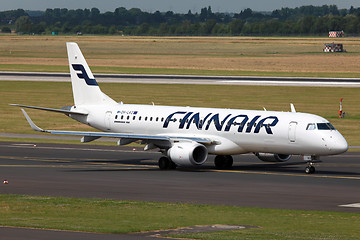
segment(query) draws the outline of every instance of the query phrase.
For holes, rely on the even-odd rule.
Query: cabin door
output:
[[[288,133],[288,137],[290,142],[295,142],[296,140],[296,134],[297,122],[292,121],[292,122],[289,123]]]

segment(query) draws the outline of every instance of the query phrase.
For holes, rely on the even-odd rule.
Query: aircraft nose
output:
[[[348,144],[345,138],[340,134],[336,136],[332,136],[331,141],[330,145],[329,143],[329,148],[332,153],[334,154],[338,154],[346,152],[348,149]]]

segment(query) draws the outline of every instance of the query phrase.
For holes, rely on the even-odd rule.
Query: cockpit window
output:
[[[315,130],[316,128],[316,127],[315,123],[309,123],[307,126],[306,130]]]
[[[334,126],[330,123],[317,123],[317,128],[320,130],[336,130]]]

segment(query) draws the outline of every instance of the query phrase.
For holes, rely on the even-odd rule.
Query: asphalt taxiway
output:
[[[235,156],[233,170],[214,170],[212,156],[204,166],[196,168],[182,168],[172,171],[162,171],[158,169],[157,163],[160,153],[154,152],[145,152],[139,149],[85,145],[36,144],[0,142],[0,179],[6,180],[10,183],[1,185],[1,193],[49,196],[83,197],[166,202],[179,202],[272,208],[339,211],[350,212],[360,212],[360,208],[342,206],[360,203],[360,153],[348,153],[336,156],[323,157],[318,165],[316,174],[309,175],[304,173],[306,163],[299,157],[294,157],[288,162],[276,164],[262,162],[251,154],[247,155]]]
[[[1,194],[23,194],[45,196],[58,196],[92,198],[106,198],[110,199],[191,203],[289,209],[320,210],[351,212],[360,213],[360,153],[347,153],[337,156],[323,157],[318,165],[316,174],[308,175],[303,172],[306,164],[300,157],[294,157],[289,162],[276,164],[272,163],[263,163],[251,154],[234,157],[234,166],[232,170],[214,170],[212,156],[204,166],[195,168],[180,168],[176,170],[166,171],[159,170],[157,164],[160,153],[154,152],[144,152],[140,147],[134,148],[86,145],[66,145],[52,144],[0,142],[0,181],[8,180],[8,184],[0,184],[0,190]],[[126,234],[115,235],[83,233],[60,231],[0,227],[0,236],[12,239],[157,239],[151,236]]]

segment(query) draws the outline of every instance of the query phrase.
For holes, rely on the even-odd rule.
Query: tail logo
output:
[[[90,79],[83,65],[79,64],[72,64],[73,69],[76,71],[80,71],[81,73],[78,72],[77,75],[80,79],[84,79],[87,85],[95,86],[99,86],[98,85],[95,79]]]

